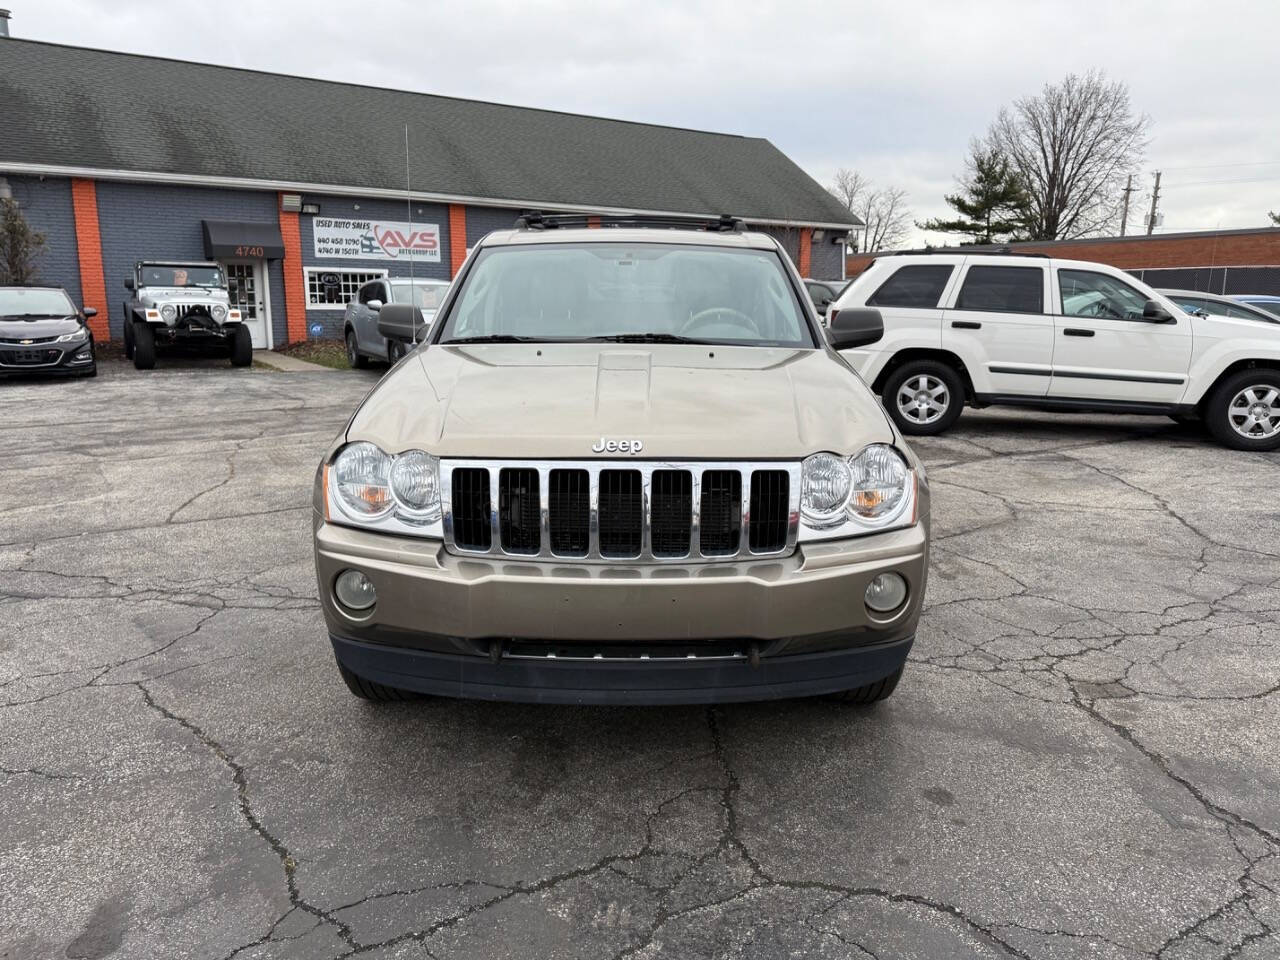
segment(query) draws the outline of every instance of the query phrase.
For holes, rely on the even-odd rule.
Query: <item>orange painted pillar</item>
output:
[[[95,340],[105,341],[110,339],[108,306],[103,265],[95,180],[74,178],[71,182],[73,213],[75,224],[80,277],[82,306],[95,308],[99,312],[88,323]]]
[[[301,245],[299,213],[286,211],[281,208],[278,213],[280,230],[284,251],[282,266],[285,293],[286,335],[287,342],[291,344],[307,339],[306,304],[306,295]]]
[[[465,206],[459,204],[450,204],[448,208],[449,224],[450,277],[456,276],[465,260],[467,247]]]
[[[797,268],[802,277],[809,277],[811,268],[811,252],[812,230],[808,228],[801,228],[799,236],[799,244]]]

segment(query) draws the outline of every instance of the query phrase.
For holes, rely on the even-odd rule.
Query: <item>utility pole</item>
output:
[[[1123,200],[1122,217],[1120,231],[1120,236],[1125,237],[1127,229],[1127,223],[1130,201],[1130,196],[1133,190],[1132,183],[1132,174],[1129,174],[1126,186],[1123,192]]]
[[[1147,234],[1151,235],[1155,226],[1159,195],[1161,178],[1161,171],[1156,171],[1151,207],[1147,227]]]

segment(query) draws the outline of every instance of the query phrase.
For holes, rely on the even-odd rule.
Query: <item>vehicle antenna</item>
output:
[[[410,176],[409,126],[406,121],[404,125],[404,134],[406,165],[406,204],[410,237],[409,252],[409,302],[412,308],[411,317],[412,342],[416,347],[417,323],[416,325],[417,310],[415,302],[414,269],[414,243],[413,218]]]

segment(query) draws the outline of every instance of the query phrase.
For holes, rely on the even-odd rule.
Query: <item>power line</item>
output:
[[[1214,185],[1244,183],[1251,183],[1272,182],[1280,180],[1280,174],[1274,176],[1251,178],[1221,179],[1211,180],[1201,180],[1183,181],[1168,185],[1164,188],[1201,185]]]
[[[1163,167],[1168,170],[1216,169],[1257,166],[1280,165],[1280,160],[1274,160],[1272,161],[1261,161],[1215,164],[1185,165],[1185,166]]]

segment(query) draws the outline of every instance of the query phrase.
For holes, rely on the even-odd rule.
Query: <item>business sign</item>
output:
[[[438,224],[313,217],[314,254],[317,259],[342,258],[393,260],[429,262],[440,262],[440,233]]]

